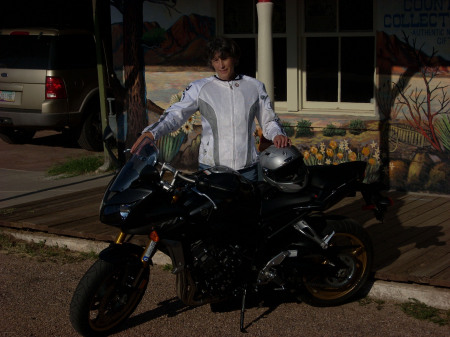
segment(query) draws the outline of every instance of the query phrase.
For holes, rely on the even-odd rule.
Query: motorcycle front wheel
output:
[[[117,265],[101,260],[97,260],[86,273],[80,281],[74,293],[70,307],[70,318],[72,325],[77,332],[84,336],[97,336],[110,333],[129,317],[140,302],[144,294],[148,284],[149,278],[149,269],[148,267],[143,270],[139,266],[121,265]]]
[[[300,296],[302,300],[309,304],[317,306],[331,306],[343,304],[356,294],[360,290],[367,280],[372,268],[373,260],[373,253],[372,242],[367,232],[357,223],[351,219],[331,220],[328,225],[332,226],[335,234],[329,243],[329,248],[322,254],[314,255],[309,257],[311,263],[316,266],[302,275],[301,281],[303,290]]]

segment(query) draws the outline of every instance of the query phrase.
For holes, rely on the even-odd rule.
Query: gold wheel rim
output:
[[[329,249],[340,247],[349,247],[339,254],[341,261],[349,267],[346,273],[343,269],[340,276],[324,278],[319,276],[315,277],[310,277],[310,275],[304,275],[303,281],[307,290],[316,298],[323,300],[335,300],[343,297],[355,289],[360,280],[367,270],[368,262],[367,252],[364,245],[360,239],[353,235],[348,233],[336,233],[329,245]],[[320,263],[325,264],[330,263],[323,257]]]

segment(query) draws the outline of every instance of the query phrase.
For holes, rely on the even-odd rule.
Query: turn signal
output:
[[[159,241],[159,237],[156,231],[152,231],[149,236],[149,237],[152,241],[157,242]]]

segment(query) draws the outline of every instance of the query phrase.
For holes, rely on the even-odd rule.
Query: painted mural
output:
[[[381,134],[387,142],[390,183],[393,188],[415,191],[424,191],[450,194],[450,160],[450,0],[427,1],[423,0],[406,0],[404,1],[380,1],[378,6],[379,10],[379,18],[377,36],[377,58],[378,80],[377,104],[381,122]]]
[[[215,3],[206,0],[192,1],[159,1],[145,0],[143,4],[143,16],[144,24],[142,42],[145,64],[149,66],[157,66],[164,69],[171,66],[178,67],[205,67],[205,61],[204,52],[207,41],[215,34],[216,21],[214,16],[216,11]],[[123,66],[123,19],[118,7],[112,6],[111,11],[113,51],[114,65],[117,70]]]
[[[206,65],[204,53],[207,42],[215,33],[216,21],[214,16],[216,12],[215,2],[200,0],[195,2],[187,1],[145,0],[143,4],[143,15],[144,23],[142,39],[142,44],[146,68],[145,73],[147,96],[149,100],[163,108],[167,107],[172,96],[185,88],[191,81],[211,75],[211,71]],[[111,29],[113,45],[113,58],[114,68],[120,79],[123,66],[123,19],[120,10],[113,4],[111,8]]]
[[[381,155],[379,140],[379,125],[378,121],[358,119],[345,116],[328,118],[304,115],[300,118],[289,115],[280,115],[285,131],[292,141],[292,143],[300,149],[304,156],[304,160],[307,165],[338,165],[342,163],[353,161],[367,161],[367,167],[365,177],[365,182],[371,183],[380,181]]]

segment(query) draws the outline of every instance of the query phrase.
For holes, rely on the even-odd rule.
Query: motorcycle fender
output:
[[[161,243],[165,248],[172,261],[173,268],[172,272],[173,274],[177,274],[184,270],[185,266],[185,258],[182,244],[180,241],[176,241],[172,240],[163,239],[162,238]]]
[[[133,244],[128,243],[118,244],[114,244],[114,243],[99,253],[99,258],[107,262],[114,264],[133,264],[138,265],[142,264],[140,259],[143,252],[143,248]]]

